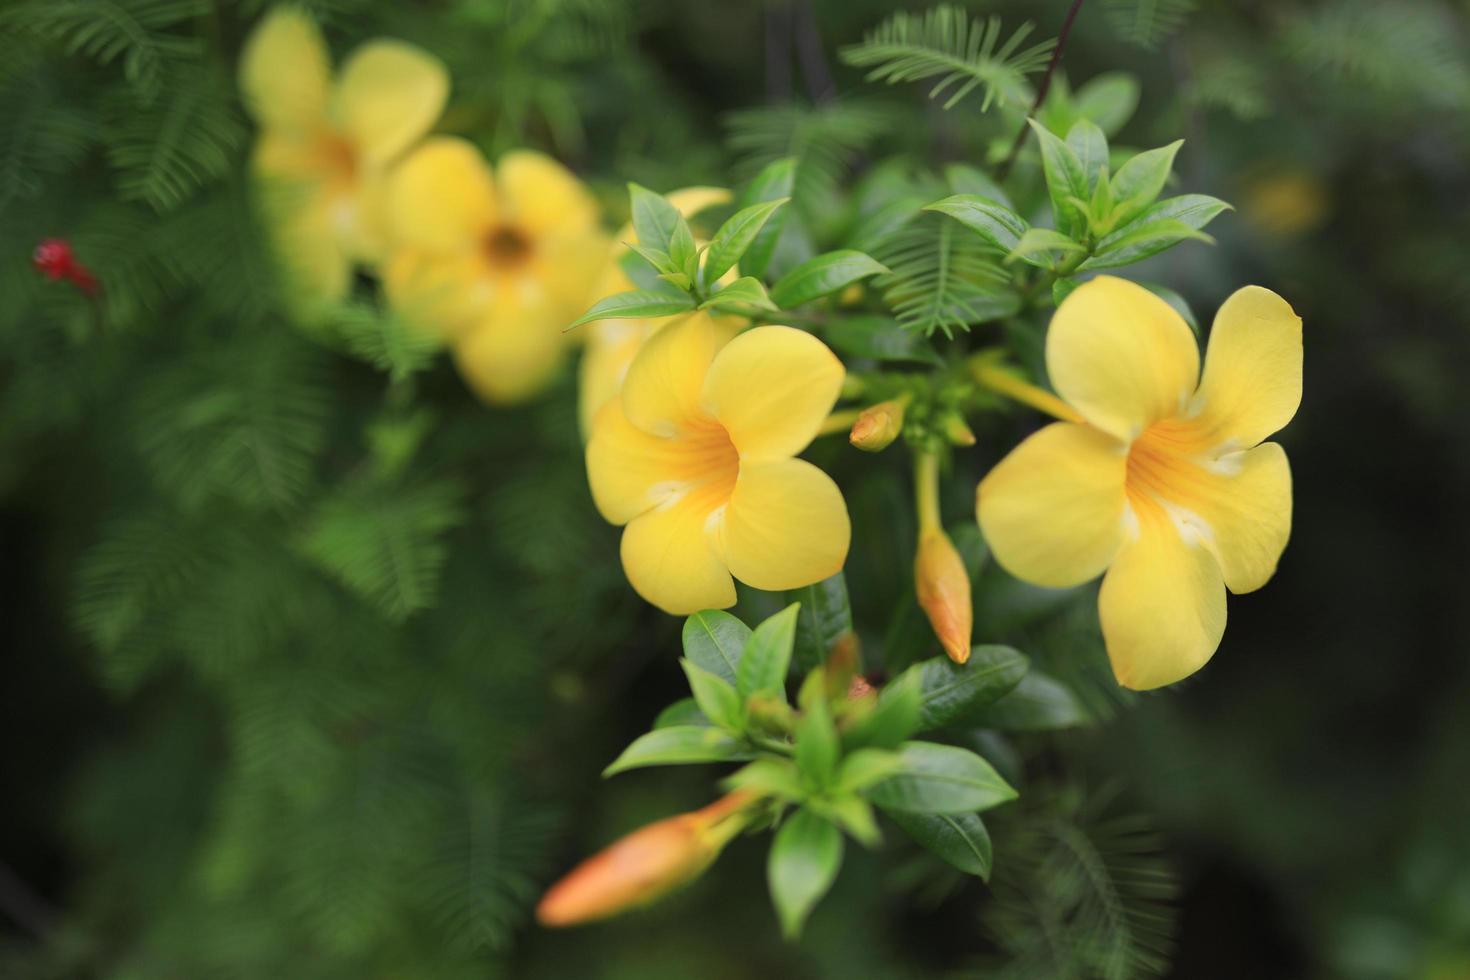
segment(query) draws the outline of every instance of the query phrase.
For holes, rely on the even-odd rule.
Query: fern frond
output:
[[[845,63],[870,69],[866,78],[891,84],[939,78],[928,94],[932,100],[948,92],[943,108],[949,109],[983,86],[983,111],[995,104],[1008,105],[1025,101],[1025,76],[1045,68],[1056,41],[1046,41],[1022,48],[1033,27],[1028,21],[1001,43],[1001,21],[996,17],[971,19],[966,11],[946,5],[918,14],[900,11],[867,35],[862,43],[844,48],[840,54]]]
[[[968,330],[970,326],[1016,312],[1016,296],[1005,288],[1010,278],[998,261],[999,253],[967,230],[931,214],[905,226],[875,250],[875,256],[891,270],[873,281],[901,324],[907,328],[929,335],[940,329],[949,337],[956,329]]]
[[[93,120],[73,104],[61,98],[54,81],[41,74],[34,74],[18,80],[0,93],[0,118],[5,122],[0,128],[0,213],[14,200],[35,198],[42,191],[44,176],[65,174],[83,160],[95,140]]]
[[[1196,0],[1105,0],[1103,10],[1119,38],[1143,48],[1152,50],[1180,28],[1187,17],[1195,8]]]
[[[160,91],[166,66],[174,60],[195,56],[202,50],[199,38],[173,33],[171,29],[208,13],[208,0],[28,0],[0,15],[0,25],[21,30],[60,44],[69,54],[80,54],[106,66],[121,61],[124,78],[145,98],[152,98]]]
[[[216,72],[205,68],[171,72],[164,95],[141,105],[129,92],[119,92],[110,100],[107,117],[115,121],[107,136],[108,161],[119,173],[119,188],[124,199],[144,201],[160,212],[176,208],[203,185],[224,175],[232,168],[246,139],[246,127],[235,105],[232,87]]]
[[[367,304],[352,304],[339,308],[333,320],[333,325],[350,352],[397,380],[403,379],[428,367],[443,348],[443,342],[426,330],[415,329],[394,315]]]

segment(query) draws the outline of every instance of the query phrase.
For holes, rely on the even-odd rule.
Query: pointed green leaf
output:
[[[1014,210],[1014,205],[1001,186],[988,175],[977,168],[963,163],[952,163],[945,166],[944,171],[945,181],[954,195],[972,195],[982,197],[996,203],[1009,210]]]
[[[786,679],[792,655],[799,604],[794,603],[758,625],[745,645],[736,673],[736,688],[742,700],[758,693],[772,694],[785,702],[786,696]]]
[[[1081,264],[1077,271],[1086,271],[1119,267],[1140,261],[1186,240],[1196,240],[1211,244],[1215,241],[1211,236],[1175,219],[1162,219],[1135,227],[1126,235],[1104,248],[1100,244],[1095,254]]]
[[[872,806],[861,797],[849,795],[816,800],[809,804],[813,809],[837,824],[865,846],[873,847],[882,841]]]
[[[837,826],[804,808],[791,816],[776,833],[768,859],[768,883],[785,935],[792,940],[798,936],[811,910],[834,882],[841,865],[843,849],[843,838]]]
[[[656,717],[652,727],[655,730],[673,727],[686,727],[690,726],[709,727],[712,723],[699,708],[698,703],[690,697],[678,700],[665,707]]]
[[[799,604],[794,647],[794,660],[799,671],[808,672],[823,664],[837,641],[853,629],[852,615],[844,575],[840,571],[827,579],[786,593],[787,600]]]
[[[1040,143],[1044,174],[1058,230],[1066,235],[1080,234],[1085,226],[1085,217],[1069,199],[1087,199],[1090,193],[1085,172],[1074,150],[1054,134],[1034,120],[1028,120]]]
[[[924,210],[940,212],[951,217],[972,229],[989,242],[1009,252],[1019,244],[1029,227],[1026,220],[1006,206],[994,200],[976,194],[960,194],[926,205]]]
[[[921,696],[920,731],[929,731],[969,720],[978,709],[995,701],[1016,687],[1026,673],[1029,662],[1025,656],[1007,646],[983,645],[973,647],[969,661],[963,665],[955,664],[947,657],[937,657],[917,665]]]
[[[1174,159],[1184,140],[1178,140],[1166,146],[1146,151],[1136,155],[1121,166],[1111,181],[1113,196],[1122,210],[1116,221],[1127,222],[1154,201],[1163,189],[1171,171]]]
[[[840,290],[866,277],[888,272],[888,268],[864,253],[853,250],[838,250],[816,256],[790,270],[776,282],[771,291],[771,299],[781,308],[791,308]]]
[[[1113,135],[1131,118],[1139,103],[1140,87],[1136,77],[1123,72],[1108,72],[1093,77],[1078,89],[1074,96],[1075,105],[1079,114],[1093,121],[1107,135]]]
[[[661,274],[666,274],[679,271],[679,267],[671,258],[669,254],[661,250],[645,246],[635,242],[624,242],[626,246]]]
[[[857,315],[831,321],[823,331],[824,338],[830,347],[849,356],[883,362],[916,363],[940,366],[943,361],[930,343],[918,332],[906,329],[893,318],[879,315]]]
[[[1011,731],[1043,731],[1074,727],[1091,721],[1090,714],[1070,688],[1033,667],[1013,690],[993,703],[980,709],[971,720],[976,726]]]
[[[705,283],[714,283],[739,261],[762,228],[777,210],[790,201],[788,196],[742,208],[722,224],[711,240],[705,256],[703,274]]]
[[[1034,227],[1029,229],[1007,255],[1005,261],[1009,263],[1020,260],[1039,267],[1050,269],[1056,265],[1052,252],[1072,253],[1086,251],[1085,246],[1054,230],[1040,227]]]
[[[903,760],[903,769],[870,789],[867,796],[882,808],[928,813],[949,813],[972,812],[990,808],[1014,799],[1017,794],[984,759],[965,749],[928,742],[916,741],[904,743],[899,750]]]
[[[862,748],[848,754],[843,760],[838,772],[836,787],[839,793],[852,793],[862,791],[894,775],[905,766],[902,757],[896,752],[873,748]]]
[[[670,251],[671,241],[676,230],[684,220],[672,203],[662,196],[635,183],[630,183],[628,187],[631,200],[632,223],[638,238],[638,244],[645,248],[656,249],[666,254]]]
[[[792,802],[803,800],[806,795],[797,766],[790,759],[768,758],[755,759],[722,781],[722,785],[729,790],[742,789]]]
[[[741,196],[741,206],[746,207],[783,198],[789,198],[793,190],[797,161],[793,156],[772,162],[759,172]],[[741,275],[759,277],[764,275],[789,216],[789,209],[782,209],[763,225],[740,258],[739,267]]]
[[[748,312],[750,308],[771,311],[777,310],[776,306],[770,299],[764,287],[757,279],[748,276],[736,280],[722,287],[710,298],[700,305],[699,309],[716,309],[720,311],[737,313]]]
[[[795,732],[795,760],[805,779],[813,786],[826,787],[832,784],[836,775],[836,767],[840,752],[840,742],[825,694],[820,692],[821,678],[819,674],[811,674],[807,683],[812,684],[818,689],[818,696],[807,698],[803,706],[803,712]]]
[[[1109,151],[1106,137],[1101,128],[1089,120],[1081,119],[1073,125],[1067,136],[1066,143],[1076,154],[1086,178],[1087,196],[1091,197],[1099,183],[1108,182],[1108,169]]]
[[[674,271],[682,274],[691,282],[695,280],[699,272],[698,249],[688,223],[681,217],[670,238],[669,255]]]
[[[749,760],[755,756],[746,746],[726,732],[714,727],[675,726],[655,730],[641,736],[628,746],[618,758],[604,770],[603,776],[607,777],[631,769],[649,766]]]
[[[650,318],[674,315],[692,310],[694,306],[693,299],[686,295],[639,290],[615,294],[600,301],[565,329],[569,330],[587,322],[605,319]]]
[[[847,730],[843,742],[851,749],[867,746],[881,748],[894,748],[918,731],[922,712],[922,698],[919,672],[910,669],[885,686],[881,691],[873,711],[860,719]]]
[[[744,722],[743,700],[736,692],[734,687],[714,673],[704,670],[687,659],[681,659],[680,664],[688,679],[693,696],[701,711],[715,725],[738,731]]]
[[[980,817],[973,813],[945,814],[925,814],[894,810],[888,812],[888,816],[913,839],[957,869],[988,881],[992,866],[992,843],[987,830]]]
[[[721,610],[705,610],[688,617],[684,625],[682,635],[683,652],[689,660],[704,669],[719,676],[732,685],[736,683],[736,671],[752,630],[734,616]]]

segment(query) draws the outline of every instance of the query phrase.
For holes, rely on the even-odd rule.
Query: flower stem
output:
[[[914,480],[919,534],[921,538],[926,532],[940,528],[939,477],[939,454],[929,451],[922,451],[916,454]]]
[[[831,435],[849,431],[861,413],[861,409],[847,409],[834,412],[824,421],[818,432],[818,436]]]
[[[994,363],[971,360],[973,378],[984,387],[1050,415],[1062,421],[1079,423],[1084,420],[1074,409],[1056,396],[1036,386],[1021,380]]]
[[[1060,31],[1047,68],[1039,86],[1028,117],[1034,116],[1042,106],[1048,94],[1051,83],[1061,59],[1069,33],[1084,0],[1073,0]],[[1018,156],[1029,131],[1029,126],[1024,119],[1007,156],[996,171],[996,180],[1001,181],[1005,179]]]

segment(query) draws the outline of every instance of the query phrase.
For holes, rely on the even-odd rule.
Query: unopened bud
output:
[[[902,431],[904,416],[904,403],[896,398],[870,406],[862,411],[853,425],[850,436],[850,443],[858,449],[870,452],[879,452],[892,444]]]
[[[945,652],[954,662],[962,664],[969,659],[972,628],[971,586],[962,558],[942,529],[935,527],[922,533],[915,561],[915,579],[918,600]]]
[[[677,815],[640,828],[582,863],[548,890],[536,909],[536,918],[542,925],[554,927],[574,925],[601,919],[650,903],[699,877],[713,862],[726,844],[745,827],[751,817],[746,808],[756,797],[739,790],[698,811]]]
[[[962,416],[957,413],[952,413],[944,417],[941,426],[943,434],[952,445],[963,447],[969,447],[976,444],[976,437]]]
[[[852,678],[847,695],[850,700],[858,700],[874,692],[875,690],[870,682],[863,675],[857,675]]]

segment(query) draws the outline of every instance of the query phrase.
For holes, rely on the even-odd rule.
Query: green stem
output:
[[[939,458],[937,453],[926,451],[916,453],[914,479],[918,526],[921,536],[928,531],[939,529],[941,525],[939,497]]]

